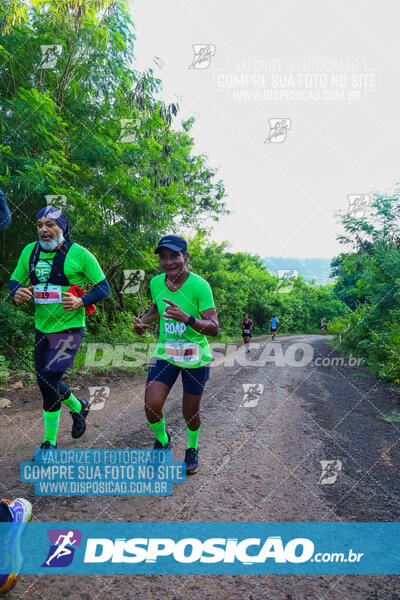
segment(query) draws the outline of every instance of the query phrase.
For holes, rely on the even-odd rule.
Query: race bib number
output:
[[[170,342],[166,341],[165,347],[167,358],[176,362],[195,362],[199,360],[199,343]]]
[[[62,289],[60,285],[44,285],[38,284],[34,286],[34,302],[38,304],[43,304],[62,303]]]
[[[251,330],[249,329],[243,329],[243,333],[246,335],[249,335]]]

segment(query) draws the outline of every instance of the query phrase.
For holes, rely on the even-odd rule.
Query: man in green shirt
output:
[[[163,273],[153,278],[149,284],[153,303],[151,307],[140,319],[135,317],[135,331],[142,336],[151,322],[160,319],[160,335],[151,359],[145,394],[145,407],[148,423],[157,438],[154,449],[166,449],[172,446],[171,436],[166,431],[163,407],[169,392],[180,373],[183,385],[183,399],[182,408],[188,436],[188,444],[185,456],[187,474],[196,473],[198,468],[198,439],[201,425],[200,416],[200,404],[205,384],[208,379],[212,356],[206,336],[216,336],[218,332],[218,319],[210,286],[204,279],[188,270],[189,257],[186,241],[180,236],[171,234],[162,238],[154,251],[159,255],[159,263]]]
[[[89,401],[77,399],[61,379],[66,370],[72,366],[74,358],[82,340],[85,322],[85,313],[91,314],[95,308],[93,303],[101,300],[109,294],[110,290],[107,280],[95,257],[86,249],[70,240],[68,223],[64,214],[56,207],[48,206],[39,211],[35,217],[39,241],[26,245],[11,276],[9,287],[15,303],[20,304],[34,300],[35,306],[35,366],[38,384],[43,397],[44,437],[41,448],[48,449],[55,448],[62,403],[70,409],[73,421],[71,434],[73,438],[80,438],[86,430],[86,418],[89,408]],[[94,287],[90,293],[84,294],[81,288],[86,280]]]

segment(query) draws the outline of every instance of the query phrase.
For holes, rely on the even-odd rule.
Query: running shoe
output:
[[[198,469],[198,450],[193,448],[188,448],[185,453],[186,473],[189,474],[193,474],[197,473]]]
[[[8,541],[2,540],[1,548],[2,552],[0,569],[13,572],[9,573],[0,574],[0,594],[4,594],[10,591],[15,585],[19,577],[18,572],[20,570],[22,562],[22,556],[20,548],[20,539],[23,529],[21,526],[17,528],[11,528]],[[23,498],[18,498],[11,502],[5,499],[0,500],[0,504],[5,504],[10,513],[12,523],[21,523],[30,521],[32,517],[32,506],[30,502]]]
[[[153,449],[161,449],[165,450],[166,449],[170,449],[172,446],[172,439],[169,433],[167,433],[168,438],[168,442],[164,445],[163,446],[159,440],[156,440],[154,444]]]
[[[86,418],[90,408],[89,401],[84,399],[78,399],[82,407],[80,412],[72,412],[70,411],[73,421],[72,429],[71,434],[72,438],[76,439],[81,437],[84,433],[86,429]]]
[[[48,441],[44,441],[41,445],[39,450],[35,450],[32,460],[34,461],[38,460],[39,462],[41,459],[41,451],[43,450],[47,451],[48,450],[52,450],[57,449],[57,445],[53,445],[52,443]]]
[[[48,441],[44,441],[41,445],[40,448],[41,450],[45,449],[46,450],[56,449],[57,447],[57,445],[55,445]]]

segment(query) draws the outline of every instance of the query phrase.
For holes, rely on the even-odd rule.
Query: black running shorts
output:
[[[210,369],[210,365],[194,368],[185,368],[176,365],[157,357],[152,357],[150,363],[148,373],[147,383],[154,381],[159,381],[164,383],[171,388],[176,381],[181,372],[183,387],[184,392],[193,395],[202,395],[205,384],[209,377]]]

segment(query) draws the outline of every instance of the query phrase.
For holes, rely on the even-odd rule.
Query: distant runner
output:
[[[325,335],[326,335],[327,331],[327,327],[328,321],[325,317],[321,319],[321,333]]]
[[[250,319],[249,318],[248,314],[246,313],[242,322],[241,325],[243,341],[246,348],[246,352],[250,352],[249,344],[252,336],[252,331],[251,331],[254,325],[252,320]]]
[[[279,325],[279,320],[274,314],[271,319],[271,336],[273,340],[275,340],[277,329]]]
[[[35,368],[39,387],[43,397],[44,438],[40,449],[55,449],[62,403],[70,409],[73,422],[71,434],[73,438],[80,438],[86,430],[86,418],[89,408],[89,401],[77,399],[61,379],[66,370],[71,367],[82,340],[85,322],[85,313],[91,314],[95,309],[94,302],[98,302],[106,297],[110,291],[109,285],[96,259],[86,248],[70,241],[68,221],[59,208],[48,206],[39,211],[36,216],[36,223],[39,241],[30,243],[23,249],[9,284],[11,294],[16,304],[20,304],[30,301],[33,297],[35,304]],[[87,279],[94,288],[86,295],[81,288]]]
[[[198,439],[201,427],[200,414],[200,404],[205,384],[208,379],[212,357],[206,336],[216,336],[218,332],[218,319],[210,286],[203,278],[190,271],[188,265],[190,257],[185,239],[180,236],[171,234],[161,238],[154,252],[159,254],[159,264],[163,273],[154,277],[149,284],[153,302],[152,307],[140,318],[134,317],[136,333],[142,336],[152,322],[159,319],[160,325],[159,338],[151,359],[145,394],[145,409],[148,423],[156,437],[154,449],[169,449],[172,445],[171,435],[166,431],[163,407],[169,392],[181,373],[183,388],[183,396],[182,409],[188,436],[188,443],[185,456],[187,474],[195,474],[198,469]]]

